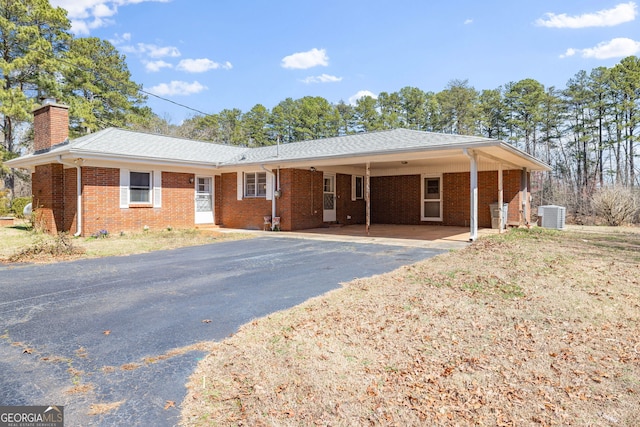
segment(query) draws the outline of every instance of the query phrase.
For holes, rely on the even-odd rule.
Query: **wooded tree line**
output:
[[[77,136],[111,126],[127,127],[141,125],[152,119],[152,112],[145,104],[146,98],[141,91],[141,86],[132,81],[124,58],[110,42],[96,38],[74,38],[70,32],[70,23],[63,8],[52,8],[47,0],[0,0],[0,152],[0,176],[9,192],[13,193],[16,180],[25,179],[18,171],[10,171],[1,162],[15,157],[31,147],[32,139],[32,111],[41,101],[41,97],[52,97],[70,106],[71,136]]]
[[[361,98],[353,105],[342,102],[332,104],[320,97],[287,98],[270,111],[259,103],[246,113],[236,109],[226,109],[215,115],[193,117],[172,131],[181,136],[237,145],[258,146],[273,144],[280,138],[281,143],[397,128],[480,136],[504,140],[549,164],[554,170],[539,184],[546,192],[546,203],[562,201],[574,210],[588,211],[590,198],[596,189],[614,185],[628,187],[640,186],[637,162],[640,118],[640,59],[631,55],[611,68],[599,67],[588,72],[580,71],[568,81],[565,88],[547,87],[532,78],[510,83],[495,89],[476,90],[465,80],[453,80],[440,92],[426,92],[416,87],[405,87],[396,92],[381,92],[376,99],[368,96]]]
[[[453,80],[440,92],[426,92],[416,87],[405,87],[396,92],[381,92],[377,98],[362,97],[353,106],[342,101],[334,105],[320,97],[287,98],[269,110],[260,103],[245,113],[238,109],[226,109],[211,116],[196,116],[184,122],[181,126],[169,131],[182,136],[236,145],[259,146],[275,144],[278,138],[282,143],[397,128],[480,136],[504,140],[551,165],[553,178],[571,182],[577,188],[592,188],[609,184],[636,186],[640,184],[635,159],[638,155],[640,108],[640,62],[637,57],[627,57],[611,68],[599,67],[590,72],[580,71],[569,80],[565,88],[547,87],[532,78],[511,82],[495,89],[476,90],[465,80]]]
[[[216,114],[195,116],[176,126],[155,115],[145,106],[146,96],[141,86],[133,82],[124,58],[108,41],[95,38],[75,38],[69,32],[70,24],[63,9],[51,7],[47,0],[0,0],[0,124],[2,135],[1,154],[4,161],[29,148],[31,112],[42,96],[52,96],[70,106],[71,137],[113,126],[235,145],[258,146],[321,138],[402,127],[419,130],[482,136],[504,140],[550,164],[553,169],[539,184],[550,199],[571,197],[576,209],[582,209],[596,189],[609,185],[640,187],[637,159],[640,112],[640,60],[634,56],[625,58],[611,68],[603,67],[577,72],[563,88],[547,87],[533,79],[510,82],[498,88],[477,90],[465,80],[452,80],[441,92],[428,92],[415,87],[405,87],[395,92],[382,92],[375,98],[365,96],[352,105],[341,101],[334,105],[321,97],[287,98],[270,109],[258,103],[246,113],[236,108],[225,109]],[[14,174],[3,167],[0,171],[8,188],[13,189]]]

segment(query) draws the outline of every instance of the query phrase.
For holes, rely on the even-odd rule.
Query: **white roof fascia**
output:
[[[100,160],[105,162],[122,164],[123,163],[130,163],[150,165],[179,166],[188,166],[212,168],[216,168],[216,163],[212,162],[179,160],[163,158],[148,157],[107,154],[82,150],[72,150],[67,153],[71,154],[74,159],[79,158],[87,160]]]
[[[388,150],[380,150],[368,152],[331,155],[332,154],[317,156],[287,159],[282,157],[274,157],[248,162],[226,163],[218,165],[223,169],[248,166],[250,165],[271,164],[285,164],[289,167],[300,165],[328,165],[358,163],[375,161],[411,160],[410,155],[428,152],[430,158],[441,157],[445,157],[459,153],[462,148],[470,148],[493,147],[498,145],[499,141],[492,142],[480,141],[471,146],[465,147],[458,145],[443,145],[424,147],[414,147],[402,149]],[[443,152],[441,156],[434,156],[433,153],[438,151]],[[336,163],[336,160],[347,160],[342,162]]]
[[[550,166],[527,153],[507,143],[500,141],[500,148],[501,148],[527,160],[529,162],[537,166],[536,170],[551,171],[552,169]]]

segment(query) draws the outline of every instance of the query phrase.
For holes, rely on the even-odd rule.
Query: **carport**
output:
[[[272,188],[271,211],[273,217],[279,218],[282,231],[298,231],[336,225],[347,226],[362,224],[366,234],[371,235],[374,226],[391,225],[420,226],[449,226],[466,228],[466,241],[476,240],[481,229],[492,227],[492,204],[509,208],[498,210],[498,223],[517,226],[530,224],[530,172],[549,170],[548,166],[533,157],[502,141],[471,136],[447,135],[397,129],[390,131],[362,134],[262,148],[228,167],[250,170],[258,166],[269,173],[267,188]],[[412,230],[417,235],[429,235],[428,228]],[[224,214],[223,225],[228,226],[227,218]],[[226,165],[220,165],[220,170],[228,169]],[[233,228],[249,228],[239,224]],[[459,234],[458,229],[446,233]],[[508,218],[501,218],[505,211]]]

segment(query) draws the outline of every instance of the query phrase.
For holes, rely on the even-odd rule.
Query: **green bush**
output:
[[[30,197],[19,197],[14,199],[11,207],[11,211],[15,214],[15,217],[19,218],[23,218],[23,213],[24,207],[28,204],[32,202],[32,198]]]

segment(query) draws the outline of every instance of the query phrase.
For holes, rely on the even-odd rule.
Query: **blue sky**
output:
[[[109,40],[125,55],[134,81],[143,85],[144,90],[199,111],[212,114],[226,108],[240,108],[244,113],[259,103],[270,109],[286,97],[321,96],[332,102],[353,102],[361,95],[397,91],[406,86],[414,86],[426,91],[440,92],[453,79],[466,80],[478,90],[494,89],[511,81],[532,78],[547,86],[564,87],[568,79],[581,70],[589,71],[598,66],[612,67],[627,55],[640,55],[640,26],[638,22],[638,6],[634,1],[586,0],[500,0],[496,1],[456,0],[441,1],[421,0],[296,0],[271,1],[211,0],[50,0],[51,4],[67,10],[76,36],[93,36]],[[156,114],[176,124],[197,113],[158,98],[149,97],[148,104]]]

